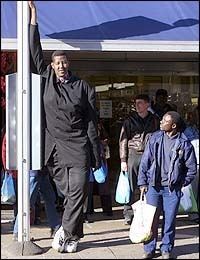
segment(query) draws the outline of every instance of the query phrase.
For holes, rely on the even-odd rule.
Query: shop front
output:
[[[147,93],[154,102],[156,89],[163,88],[168,91],[168,101],[185,119],[188,112],[192,111],[197,105],[199,94],[199,71],[198,67],[199,61],[199,34],[198,1],[74,1],[47,1],[37,1],[39,25],[44,55],[46,62],[50,62],[52,50],[63,49],[67,51],[71,61],[71,69],[74,73],[87,81],[96,89],[97,97],[97,107],[101,118],[110,137],[110,151],[111,157],[109,161],[111,185],[114,190],[120,167],[118,147],[118,140],[122,122],[134,108],[134,96],[140,93]],[[16,58],[17,49],[16,30],[16,25],[12,25],[6,14],[12,14],[12,21],[16,21],[16,1],[2,1],[2,49],[2,53],[12,55]],[[16,72],[16,65],[10,70],[4,74]],[[48,8],[43,7],[48,4]]]

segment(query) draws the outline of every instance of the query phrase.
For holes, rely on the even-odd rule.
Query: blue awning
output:
[[[199,41],[199,1],[35,1],[38,12],[38,21],[41,35],[41,39],[65,39],[88,40],[135,40],[180,41]],[[17,20],[16,1],[1,1],[1,38],[17,38]]]

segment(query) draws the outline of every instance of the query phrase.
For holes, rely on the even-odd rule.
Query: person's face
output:
[[[135,101],[135,105],[137,113],[141,113],[146,112],[149,106],[149,103],[146,101],[142,99],[136,99]]]
[[[63,76],[67,73],[69,66],[69,61],[68,61],[66,56],[55,56],[52,61],[51,65],[54,70],[57,77],[65,77]]]
[[[164,104],[163,105],[167,103],[167,97],[162,95],[158,95],[156,98],[156,103],[160,104]]]
[[[172,117],[170,115],[166,114],[165,114],[160,122],[160,130],[162,130],[166,132],[171,132],[175,130],[176,129],[176,125],[177,124],[173,123]]]

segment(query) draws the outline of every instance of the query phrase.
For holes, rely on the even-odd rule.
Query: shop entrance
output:
[[[101,118],[110,138],[110,150],[109,171],[112,193],[114,193],[117,178],[120,170],[119,149],[118,141],[121,128],[123,121],[134,108],[133,97],[140,93],[147,93],[153,102],[156,90],[160,88],[165,88],[168,92],[168,102],[176,107],[178,112],[185,118],[187,113],[192,110],[197,104],[199,93],[198,87],[199,83],[198,64],[198,53],[178,52],[153,52],[95,51],[67,51],[71,61],[70,68],[75,74],[81,78],[86,80],[91,86],[95,87],[97,95],[97,107]],[[50,60],[51,52],[45,52],[45,57],[48,63]]]

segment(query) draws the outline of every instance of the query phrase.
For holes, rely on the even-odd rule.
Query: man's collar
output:
[[[68,72],[63,76],[65,77],[63,77],[58,78],[57,76],[56,81],[58,83],[67,83],[69,80],[70,76]]]
[[[167,134],[165,131],[165,136],[166,136],[171,139],[173,139],[177,138],[177,137],[179,134],[179,132],[175,132],[173,135],[173,133],[171,134]]]

